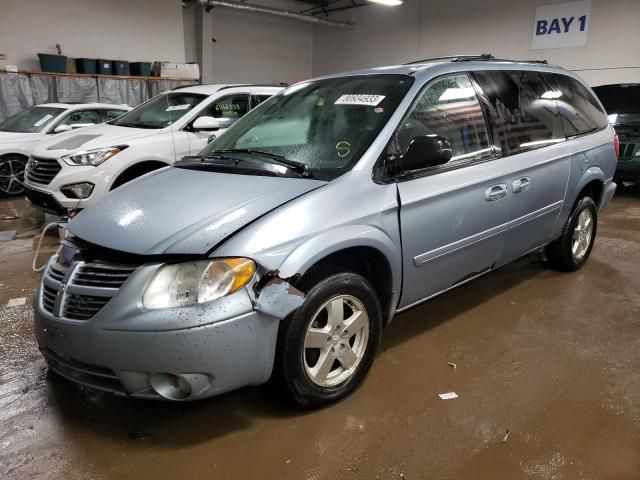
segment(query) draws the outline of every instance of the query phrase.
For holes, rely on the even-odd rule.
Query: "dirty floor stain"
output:
[[[267,478],[306,480],[326,479],[633,479],[640,475],[640,195],[623,191],[601,217],[596,246],[586,267],[578,273],[563,274],[546,269],[534,254],[398,316],[384,334],[382,348],[368,378],[353,397],[317,412],[303,412],[285,403],[269,386],[250,388],[196,403],[176,404],[123,399],[75,386],[47,371],[33,339],[31,302],[38,275],[30,271],[38,218],[23,200],[0,200],[0,215],[16,213],[20,219],[0,220],[0,230],[18,229],[18,239],[0,243],[0,478],[86,479]],[[55,249],[55,237],[46,237],[42,260]],[[8,299],[27,296],[25,306],[6,307]],[[444,401],[437,394],[455,391],[460,397]]]

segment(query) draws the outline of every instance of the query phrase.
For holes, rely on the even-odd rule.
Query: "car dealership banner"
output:
[[[532,50],[585,46],[587,42],[588,27],[590,14],[591,0],[571,2],[540,6],[536,8],[533,29]]]

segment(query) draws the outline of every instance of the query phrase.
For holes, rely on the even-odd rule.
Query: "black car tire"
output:
[[[27,162],[26,158],[19,155],[12,155],[11,154],[0,157],[0,196],[7,197],[14,197],[24,194],[24,172]],[[8,176],[10,175],[19,170],[19,174],[17,178],[19,183],[16,187],[16,179],[9,179]]]
[[[568,272],[575,271],[581,268],[587,261],[594,245],[597,231],[597,208],[593,199],[589,197],[583,197],[576,204],[564,227],[560,237],[546,246],[545,253],[549,265],[556,270]],[[574,254],[574,244],[577,227],[583,212],[587,212],[590,216],[592,220],[592,228],[589,235],[588,244],[583,254],[578,257]]]
[[[286,392],[290,398],[305,408],[317,408],[338,401],[353,392],[364,379],[374,360],[380,339],[382,326],[382,313],[379,300],[372,285],[363,277],[355,273],[344,272],[326,275],[307,290],[303,305],[280,325],[279,332],[278,357],[276,361],[277,375]],[[368,335],[361,337],[361,343],[354,339],[353,351],[351,347],[347,347],[352,354],[359,345],[363,352],[350,375],[335,385],[322,386],[313,381],[308,371],[309,365],[308,355],[314,353],[314,348],[305,348],[305,341],[308,331],[316,325],[322,308],[328,302],[342,300],[347,307],[342,317],[352,315],[360,308],[350,311],[346,301],[357,300],[359,306],[364,308],[368,323]],[[337,327],[334,333],[328,319],[330,314],[327,309],[325,328],[333,332],[327,336],[328,348],[337,341],[343,343],[338,343],[333,351],[340,355],[340,349],[346,346],[340,337]],[[341,359],[335,357],[329,375],[342,371],[343,376],[349,373]],[[322,356],[322,350],[318,349],[318,365]],[[353,339],[346,339],[349,344]],[[345,334],[352,335],[353,331]],[[328,351],[325,358],[329,358]]]

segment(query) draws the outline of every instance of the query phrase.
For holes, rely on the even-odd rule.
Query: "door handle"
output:
[[[531,181],[530,177],[523,177],[521,178],[513,181],[512,184],[512,189],[513,193],[519,193],[521,192],[529,189],[531,185]]]
[[[499,200],[507,195],[507,184],[498,184],[500,185],[495,185],[488,188],[485,192],[485,200],[489,202]]]

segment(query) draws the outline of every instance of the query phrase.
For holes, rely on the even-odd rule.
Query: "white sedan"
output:
[[[23,193],[24,170],[27,162],[30,149],[34,143],[45,138],[49,135],[97,124],[117,118],[132,109],[125,105],[115,105],[98,103],[82,104],[49,103],[31,107],[7,119],[0,123],[0,196],[15,196]]]

